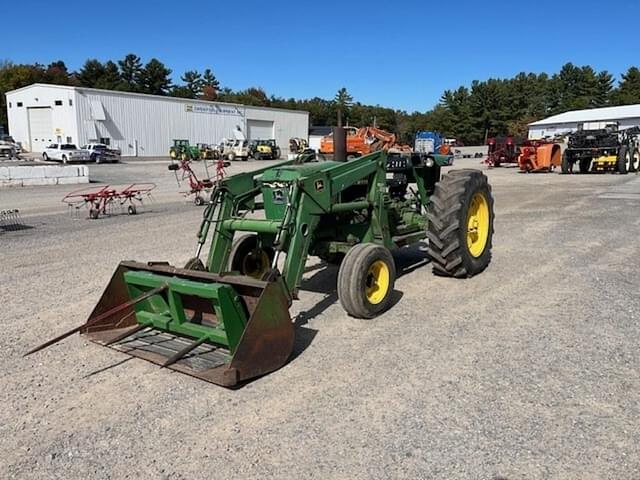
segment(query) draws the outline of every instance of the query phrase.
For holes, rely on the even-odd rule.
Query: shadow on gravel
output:
[[[95,375],[102,373],[111,369],[119,366],[129,361],[134,359],[134,357],[128,357],[103,368],[101,368],[90,373],[82,377],[84,379],[89,378]]]

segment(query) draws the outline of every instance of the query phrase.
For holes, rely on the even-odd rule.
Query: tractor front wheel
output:
[[[432,260],[433,272],[438,275],[466,278],[474,275],[485,269],[490,264],[494,219],[493,198],[487,177],[479,170],[465,169],[451,171],[437,183],[429,205],[427,214],[429,222],[427,236],[429,243],[428,252]]]
[[[382,246],[370,243],[356,244],[346,254],[338,272],[337,291],[340,302],[344,309],[350,316],[366,319],[375,317],[390,306],[396,275],[396,271],[394,259],[388,249]]]
[[[197,271],[206,271],[206,269],[202,261],[197,257],[192,257],[194,258],[189,259],[186,264],[185,263],[184,269]]]
[[[274,257],[274,250],[269,246],[259,246],[258,236],[253,234],[246,234],[234,240],[232,246],[230,254],[229,266],[232,271],[238,271],[242,274],[258,279],[262,279],[271,269],[271,262]]]

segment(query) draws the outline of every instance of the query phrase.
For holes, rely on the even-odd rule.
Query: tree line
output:
[[[489,135],[526,135],[528,123],[569,110],[640,103],[640,69],[630,67],[617,81],[607,70],[597,71],[589,66],[576,66],[570,63],[565,64],[557,74],[520,73],[508,79],[493,78],[473,81],[470,85],[444,91],[438,103],[431,110],[410,112],[354,101],[346,88],[341,88],[332,100],[316,97],[308,99],[284,98],[267,94],[260,86],[239,90],[221,86],[212,69],[186,71],[179,77],[180,83],[174,83],[171,76],[172,70],[155,57],[144,63],[140,57],[129,53],[121,61],[88,59],[78,71],[69,71],[62,60],[47,64],[15,64],[9,61],[0,62],[0,125],[7,126],[5,92],[35,83],[47,83],[78,86],[252,105],[304,110],[309,111],[311,126],[344,124],[358,126],[374,125],[397,134],[402,141],[411,143],[416,130],[435,130],[449,137],[456,138],[467,144],[482,144]]]

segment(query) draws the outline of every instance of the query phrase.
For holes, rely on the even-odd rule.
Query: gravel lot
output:
[[[120,259],[163,260],[182,265],[192,254],[202,209],[184,201],[164,161],[90,166],[92,180],[114,184],[140,180],[157,182],[156,203],[139,216],[114,216],[93,221],[69,218],[60,199],[71,187],[41,187],[0,190],[0,208],[19,207],[30,229],[0,233],[0,301],[2,305],[0,348],[0,478],[66,479],[335,478],[361,479],[418,478],[529,479],[533,478],[620,479],[640,478],[640,287],[639,282],[640,176],[525,174],[506,168],[487,171],[497,200],[493,262],[484,273],[467,281],[434,277],[420,248],[405,249],[395,257],[403,274],[396,283],[398,304],[374,321],[353,320],[342,311],[335,292],[336,269],[320,267],[309,271],[293,310],[298,326],[294,357],[284,368],[232,392],[73,337],[26,359],[21,355],[31,347],[85,321]],[[233,163],[229,173],[256,166],[255,162]],[[456,163],[486,169],[473,159]]]

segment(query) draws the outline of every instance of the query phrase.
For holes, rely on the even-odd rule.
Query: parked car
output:
[[[89,152],[90,160],[97,163],[112,162],[119,162],[121,158],[121,153],[119,149],[110,149],[106,144],[96,143],[91,143],[84,145],[81,149]]]
[[[0,140],[0,158],[4,158],[11,159],[18,156],[17,155],[14,145],[12,143]]]
[[[53,160],[60,161],[63,163],[89,161],[90,157],[89,152],[85,150],[78,149],[75,144],[65,143],[59,144],[55,143],[48,146],[43,153],[42,156],[44,160]]]
[[[12,136],[8,135],[5,134],[0,137],[0,141],[6,143],[8,143],[12,145],[16,156],[22,153],[22,147],[20,142],[16,142],[13,138]]]

